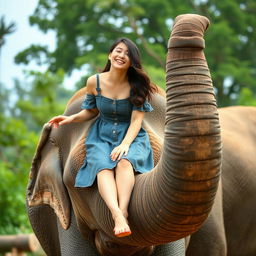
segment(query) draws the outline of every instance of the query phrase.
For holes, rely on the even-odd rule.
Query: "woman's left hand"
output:
[[[123,143],[113,149],[110,155],[110,156],[113,161],[120,160],[123,155],[126,156],[128,154],[129,148],[130,145],[128,144]]]

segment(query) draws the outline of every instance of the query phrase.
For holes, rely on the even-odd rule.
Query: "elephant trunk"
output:
[[[168,52],[166,68],[167,102],[164,145],[161,159],[153,171],[137,177],[129,208],[130,216],[129,222],[134,231],[132,236],[128,239],[131,244],[141,244],[148,245],[164,243],[177,240],[193,233],[202,225],[211,210],[217,189],[220,174],[221,154],[221,144],[219,120],[211,78],[203,52],[204,44],[203,34],[209,24],[208,19],[198,15],[188,14],[178,16],[175,20],[171,36],[168,45]]]

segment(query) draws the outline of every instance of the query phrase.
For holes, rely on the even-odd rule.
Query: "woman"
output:
[[[56,127],[65,124],[87,121],[95,117],[100,113],[90,130],[85,142],[86,146],[86,158],[84,164],[78,172],[75,184],[76,187],[88,187],[92,185],[97,175],[97,183],[99,192],[111,212],[115,224],[114,233],[117,237],[122,237],[130,235],[131,231],[127,221],[128,215],[128,206],[134,183],[134,171],[141,173],[147,172],[153,168],[153,156],[148,135],[145,130],[141,127],[145,112],[152,111],[152,107],[147,101],[156,90],[155,86],[151,85],[148,77],[144,72],[141,65],[139,51],[136,45],[130,40],[126,38],[120,38],[114,43],[110,49],[106,66],[102,73],[94,75],[88,78],[86,86],[87,90],[87,94],[85,100],[81,106],[82,110],[78,113],[70,116],[58,116],[51,119],[48,123]]]

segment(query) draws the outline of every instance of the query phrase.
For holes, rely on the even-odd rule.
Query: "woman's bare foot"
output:
[[[131,235],[131,231],[127,220],[123,214],[120,214],[113,217],[115,224],[114,232],[115,236],[119,237],[123,237]],[[128,214],[127,215],[128,217]]]

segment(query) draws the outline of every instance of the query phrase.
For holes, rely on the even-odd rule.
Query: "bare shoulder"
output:
[[[87,80],[86,85],[86,89],[88,94],[92,94],[96,95],[97,94],[96,87],[96,75],[94,75],[90,76]]]

